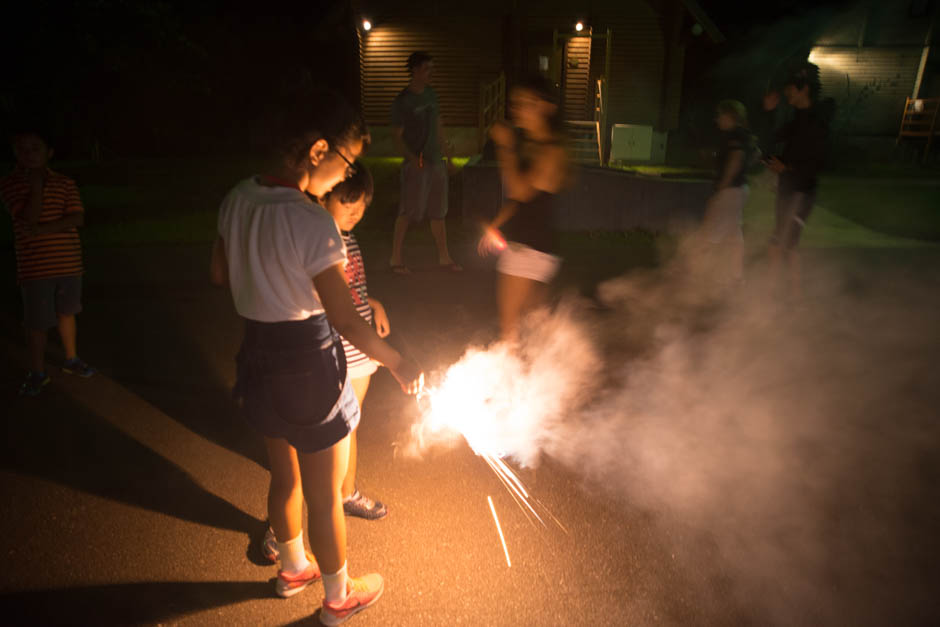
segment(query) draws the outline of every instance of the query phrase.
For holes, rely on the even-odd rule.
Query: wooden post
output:
[[[936,17],[932,19],[926,35],[923,48],[920,62],[912,94],[912,98],[917,99],[922,85],[923,76],[930,52],[932,34]]]
[[[479,90],[478,113],[478,149],[482,152],[485,142],[485,133],[484,129],[485,119],[485,106],[486,102],[485,95],[486,85],[485,81],[481,81]]]

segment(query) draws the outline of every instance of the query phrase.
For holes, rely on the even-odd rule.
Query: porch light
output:
[[[584,25],[582,21],[578,21],[575,25],[575,31],[580,32],[584,29]]]
[[[363,19],[362,23],[362,27],[364,31],[370,31],[372,27],[372,22],[367,19]]]

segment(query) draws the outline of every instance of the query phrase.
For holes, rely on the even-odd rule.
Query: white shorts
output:
[[[368,359],[369,360],[359,362],[348,366],[347,372],[350,379],[357,379],[372,375],[376,372],[378,367],[375,361]]]
[[[549,283],[557,273],[560,267],[561,261],[560,257],[539,251],[515,242],[509,242],[507,247],[501,254],[498,260],[497,269],[500,273],[524,278],[544,283]]]

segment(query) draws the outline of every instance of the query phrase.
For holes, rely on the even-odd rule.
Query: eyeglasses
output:
[[[340,157],[346,164],[345,176],[348,180],[356,171],[357,167],[354,162],[351,161],[346,157],[337,149],[331,150]]]

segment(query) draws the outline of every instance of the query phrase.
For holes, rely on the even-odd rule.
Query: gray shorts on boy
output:
[[[82,309],[81,303],[82,281],[82,276],[66,276],[45,278],[23,281],[21,285],[24,313],[24,324],[28,329],[40,331],[49,329],[57,325],[59,315],[74,315],[80,313]]]
[[[403,162],[401,173],[401,191],[399,215],[405,216],[412,222],[420,221],[426,217],[433,220],[441,220],[445,218],[448,208],[448,175],[446,166],[443,162],[431,163],[425,162],[420,165],[418,161],[412,160]]]

